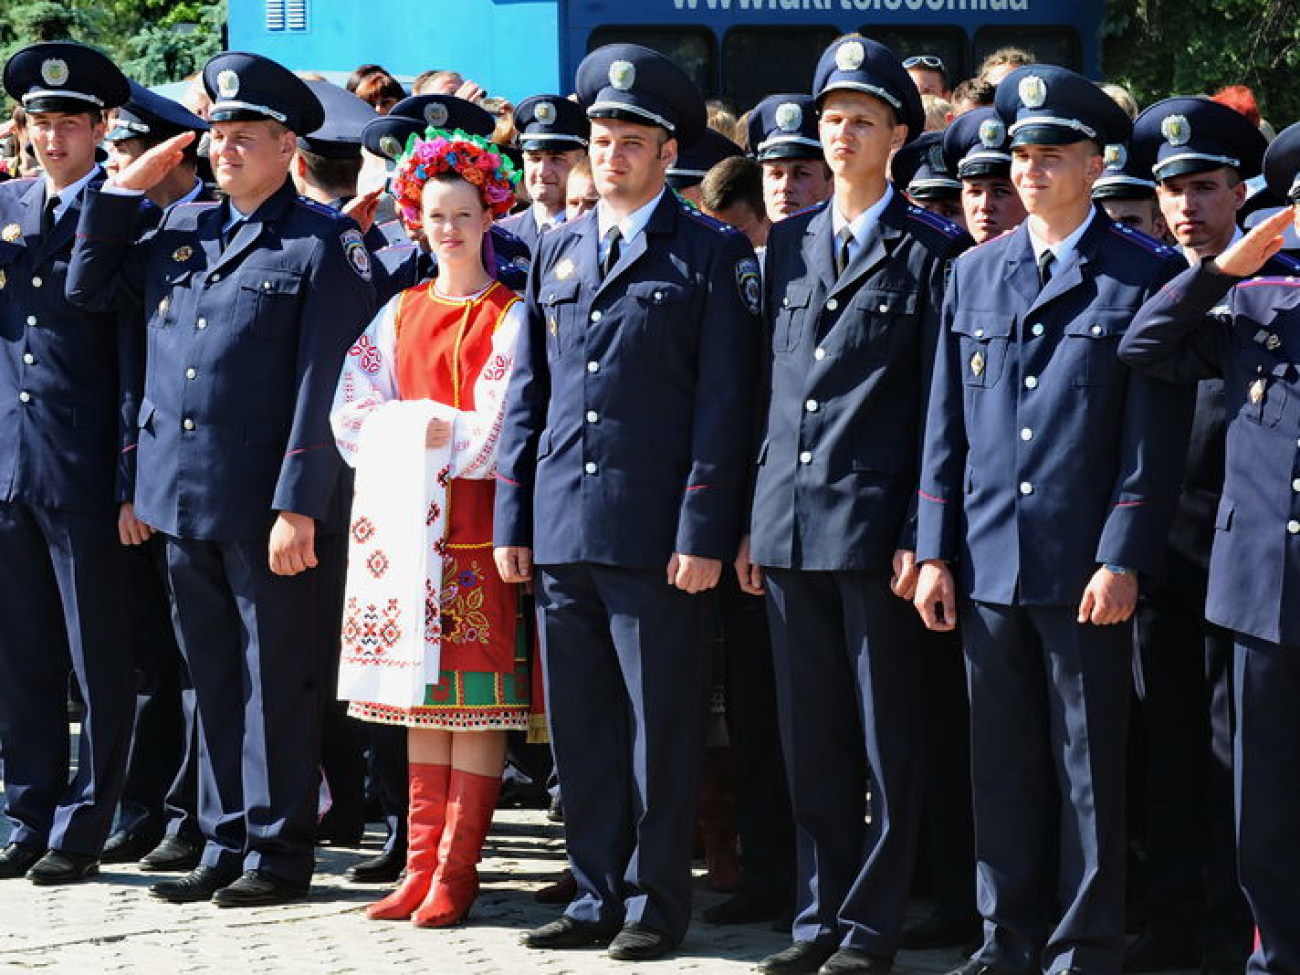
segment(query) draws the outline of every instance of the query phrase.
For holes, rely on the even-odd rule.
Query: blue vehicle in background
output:
[[[691,73],[707,95],[744,109],[773,91],[806,90],[819,54],[838,34],[858,30],[892,47],[901,56],[925,54],[941,56],[954,83],[970,75],[987,53],[1010,44],[1032,50],[1038,58],[1097,76],[1104,0],[431,0],[228,0],[230,48],[266,54],[294,69],[347,72],[362,62],[378,62],[397,74],[414,75],[428,69],[453,69],[512,101],[543,91],[569,92],[578,62],[593,48],[612,42],[635,42],[663,51]]]

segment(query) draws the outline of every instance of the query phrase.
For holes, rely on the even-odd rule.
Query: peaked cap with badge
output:
[[[363,144],[367,150],[386,159],[395,160],[404,150],[411,134],[422,135],[429,127],[449,131],[460,130],[489,140],[495,130],[496,120],[488,111],[469,101],[450,95],[431,93],[413,96],[398,102],[388,114],[379,116],[368,123],[362,133]]]
[[[242,52],[222,52],[208,61],[202,72],[205,90],[212,102],[208,115],[209,122],[275,120],[297,135],[306,135],[318,129],[324,121],[324,108],[308,84],[279,63],[260,55]]]
[[[921,135],[925,126],[925,114],[920,95],[915,83],[895,54],[885,46],[861,35],[847,35],[833,42],[822,55],[815,70],[813,92],[819,108],[826,94],[841,90],[858,91],[872,96],[888,104],[894,111],[899,121],[907,125],[909,142]]]
[[[3,89],[30,113],[54,112],[77,113],[114,108],[126,102],[131,94],[128,80],[108,57],[95,49],[75,42],[56,41],[33,44],[16,52],[5,64],[3,74]]]
[[[711,168],[727,158],[744,155],[743,149],[730,139],[709,127],[694,143],[681,151],[674,163],[666,172],[666,182],[673,190],[681,190],[700,184]]]
[[[1087,140],[1095,142],[1100,147],[1128,142],[1132,129],[1132,122],[1120,106],[1094,82],[1066,68],[1045,64],[1034,64],[1015,69],[998,85],[995,100],[996,110],[1008,128],[1012,147],[1027,145],[1067,145]]]
[[[1093,186],[1092,197],[1098,200],[1150,200],[1155,198],[1156,184],[1150,177],[1151,167],[1149,154],[1136,145],[1112,144],[1106,146],[1103,153],[1105,168]]]
[[[104,138],[108,142],[120,142],[137,138],[145,140],[152,145],[186,131],[205,132],[210,128],[207,121],[190,111],[178,102],[158,94],[131,80],[129,100],[116,111],[112,126]]]
[[[542,94],[526,98],[516,106],[514,119],[519,135],[520,148],[525,151],[585,149],[588,145],[590,126],[585,113],[577,103],[563,96]]]
[[[368,103],[341,87],[325,81],[308,80],[306,84],[316,96],[324,111],[324,120],[321,126],[309,134],[300,134],[298,138],[299,148],[323,157],[335,159],[359,158],[362,142],[362,132],[367,124],[380,116]]]
[[[938,132],[926,132],[896,152],[890,162],[890,177],[895,186],[903,190],[913,199],[929,201],[958,198],[963,187],[951,169],[943,151],[943,135]]]
[[[1009,178],[1011,160],[1009,136],[1006,125],[992,106],[985,106],[964,113],[956,118],[943,134],[943,150],[949,166],[959,180],[986,177]]]
[[[1283,130],[1269,146],[1263,158],[1263,170],[1269,189],[1292,204],[1300,203],[1300,123],[1296,123]]]
[[[670,59],[657,52],[635,44],[614,44],[601,47],[587,55],[579,66],[576,78],[576,89],[579,102],[589,119],[611,119],[663,128],[683,147],[691,145],[707,128],[707,112],[704,97],[689,76]]]
[[[1171,97],[1153,104],[1138,116],[1134,124],[1132,145],[1149,159],[1152,173],[1158,181],[1186,174],[1205,172],[1224,167],[1234,168],[1242,179],[1249,179],[1259,174],[1268,143],[1261,132],[1236,110],[1205,97]]]
[[[817,126],[816,100],[808,94],[783,93],[771,95],[761,101],[750,113],[747,125],[749,146],[756,159],[761,162],[789,159],[824,159]]]

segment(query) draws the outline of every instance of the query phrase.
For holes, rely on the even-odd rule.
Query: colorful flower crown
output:
[[[404,223],[411,228],[418,228],[421,221],[421,193],[429,179],[449,172],[476,186],[482,201],[496,218],[510,213],[515,201],[513,185],[520,177],[512,162],[494,145],[481,137],[458,130],[450,131],[429,127],[422,135],[411,133],[404,151],[397,160],[391,188]]]

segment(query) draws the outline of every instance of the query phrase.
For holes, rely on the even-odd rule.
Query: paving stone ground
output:
[[[756,960],[787,945],[789,939],[761,925],[718,927],[696,920],[678,955],[652,963],[631,964],[612,961],[598,949],[544,953],[519,946],[518,932],[555,918],[559,908],[536,904],[531,893],[549,881],[563,866],[562,830],[533,810],[499,810],[481,868],[484,888],[467,924],[446,930],[420,930],[399,922],[373,922],[365,918],[363,909],[387,888],[350,884],[342,876],[349,865],[374,854],[382,838],[372,831],[360,850],[321,848],[310,899],[290,906],[248,910],[221,910],[209,904],[175,906],[151,898],[146,889],[159,878],[130,867],[109,866],[92,882],[67,887],[39,888],[24,880],[0,880],[0,972],[137,973],[369,973],[420,972],[432,975],[582,975],[601,972],[616,975],[721,975],[751,971]],[[901,975],[935,975],[957,966],[956,951],[900,952],[894,970]],[[722,899],[697,879],[696,913]],[[0,845],[9,827],[0,820]]]

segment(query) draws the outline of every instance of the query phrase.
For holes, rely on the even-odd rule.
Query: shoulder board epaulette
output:
[[[1016,228],[1012,227],[993,237],[985,241],[976,244],[969,248],[957,257],[960,259],[984,247],[999,242],[1014,232]]]
[[[526,246],[521,238],[511,230],[501,225],[498,221],[492,225],[489,231],[498,238],[513,243],[518,243],[521,245]]]
[[[416,249],[416,245],[412,242],[409,241],[405,242],[395,242],[377,249],[374,253],[378,255],[399,251],[412,250]]]
[[[916,222],[926,225],[952,239],[959,237],[964,233],[961,227],[941,216],[931,211],[913,204],[908,204],[906,213],[908,217]]]
[[[1111,232],[1122,238],[1128,239],[1150,253],[1160,256],[1172,256],[1178,254],[1175,250],[1152,237],[1127,225],[1112,221],[1110,227]]]
[[[1253,278],[1240,282],[1236,287],[1240,289],[1264,286],[1300,287],[1300,276],[1266,276]]]
[[[1284,252],[1279,252],[1270,259],[1269,263],[1279,265],[1294,275],[1300,275],[1300,260],[1293,256]]]
[[[338,218],[344,216],[342,212],[324,204],[303,196],[298,196],[295,202],[307,209],[324,216],[334,218]]]
[[[173,211],[185,208],[206,209],[219,206],[219,201],[213,200],[192,200],[176,204],[171,208]]]
[[[829,206],[829,200],[823,200],[796,211],[788,216],[793,217],[815,213]]]
[[[714,231],[725,234],[740,233],[738,229],[733,226],[706,214],[690,205],[688,201],[682,201],[682,212],[700,224]]]

